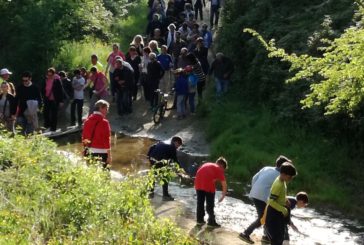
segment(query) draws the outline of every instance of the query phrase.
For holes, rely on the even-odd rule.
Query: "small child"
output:
[[[287,188],[286,183],[290,182],[297,173],[295,168],[292,163],[287,162],[283,163],[280,169],[280,174],[273,183],[271,188],[271,192],[267,207],[265,224],[267,233],[272,245],[282,245],[284,240],[284,236],[287,218],[289,215],[289,210],[286,206],[287,194]]]
[[[78,127],[79,125],[79,128],[82,124],[83,100],[84,102],[84,90],[86,83],[86,82],[84,78],[81,73],[81,69],[76,69],[74,72],[74,77],[72,81],[72,86],[74,91],[73,94],[73,100],[71,106],[71,125],[75,125],[76,119],[75,112],[77,106]]]
[[[292,196],[288,196],[287,199],[289,202],[289,211],[290,209],[289,216],[287,217],[285,229],[284,240],[290,241],[289,240],[288,225],[292,227],[292,229],[299,233],[300,233],[298,229],[294,224],[291,219],[291,211],[295,208],[305,208],[308,204],[308,196],[306,192],[298,192],[295,197]]]
[[[185,103],[186,97],[188,94],[188,80],[184,70],[180,68],[175,71],[176,73],[175,91],[177,98],[177,109],[178,119],[182,119],[185,118],[186,114]]]
[[[186,66],[185,70],[187,75],[188,81],[188,101],[189,103],[190,113],[193,114],[195,113],[195,96],[197,89],[197,85],[198,79],[196,75],[192,72],[193,70],[192,66]]]

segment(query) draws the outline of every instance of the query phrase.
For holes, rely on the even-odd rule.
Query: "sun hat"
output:
[[[2,70],[1,68],[0,75],[6,75],[6,74],[10,75],[13,73],[11,72],[6,68],[3,68]]]

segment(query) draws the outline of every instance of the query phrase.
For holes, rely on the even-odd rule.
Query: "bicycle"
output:
[[[172,105],[171,107],[168,107],[169,101],[169,99],[174,92],[174,89],[173,89],[168,93],[164,93],[159,89],[158,89],[154,92],[158,94],[158,104],[155,110],[154,109],[153,120],[155,124],[159,124],[161,120],[164,116],[166,111],[172,109]]]

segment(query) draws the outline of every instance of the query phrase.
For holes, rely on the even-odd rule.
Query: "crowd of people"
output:
[[[133,101],[142,96],[150,106],[150,110],[155,110],[158,105],[158,89],[165,93],[175,90],[175,101],[174,106],[177,110],[178,119],[183,119],[189,114],[194,114],[196,109],[196,95],[201,100],[208,75],[214,75],[217,96],[221,96],[226,91],[234,69],[231,59],[218,52],[214,61],[209,65],[208,55],[213,43],[211,29],[217,26],[220,6],[220,0],[211,0],[210,7],[210,30],[207,24],[200,25],[197,21],[198,15],[202,21],[204,13],[203,8],[207,6],[205,0],[170,0],[166,3],[162,0],[149,0],[148,24],[146,30],[146,35],[136,35],[131,42],[128,51],[124,53],[120,49],[118,44],[114,44],[104,66],[96,54],[91,54],[91,61],[89,65],[75,69],[71,75],[51,67],[46,72],[46,76],[44,80],[35,84],[32,80],[32,74],[28,70],[21,75],[22,82],[16,89],[9,79],[12,74],[6,67],[0,71],[2,79],[0,96],[0,120],[8,130],[14,131],[15,124],[21,126],[23,134],[28,134],[40,129],[44,132],[56,132],[59,110],[65,110],[70,104],[70,125],[82,125],[83,108],[85,99],[89,101],[89,115],[93,114],[95,103],[99,100],[109,100],[111,94],[111,100],[116,103],[117,113],[122,116],[133,112]],[[38,121],[38,113],[41,109],[43,114],[44,124],[41,128]]]

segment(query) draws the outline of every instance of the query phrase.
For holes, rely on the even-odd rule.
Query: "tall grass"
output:
[[[99,61],[106,67],[106,62],[107,56],[110,52],[110,48],[107,44],[103,43],[99,40],[95,39],[88,39],[80,42],[72,41],[68,42],[64,42],[60,51],[53,61],[54,66],[59,70],[71,71],[77,68],[83,67],[90,68],[91,64],[90,58],[92,54],[98,55]]]
[[[148,178],[131,177],[121,183],[110,180],[109,173],[94,165],[85,166],[83,162],[76,164],[57,151],[56,144],[41,136],[36,136],[26,139],[21,136],[9,137],[1,133],[0,138],[0,237],[1,244],[143,244],[195,244],[183,232],[168,220],[158,219],[154,216],[153,209],[147,196]]]
[[[289,186],[290,195],[303,189],[308,192],[313,203],[333,204],[341,209],[363,214],[361,208],[356,205],[354,200],[363,196],[362,188],[364,184],[361,172],[360,159],[350,156],[350,146],[343,142],[339,143],[333,139],[325,138],[320,132],[310,128],[296,125],[288,121],[279,121],[275,115],[266,107],[249,107],[240,99],[231,95],[222,102],[218,103],[211,102],[209,107],[207,135],[211,145],[212,158],[222,155],[228,158],[229,164],[228,174],[235,179],[249,183],[252,177],[261,167],[269,165],[273,166],[277,156],[282,154],[292,159],[298,171],[298,175]]]

